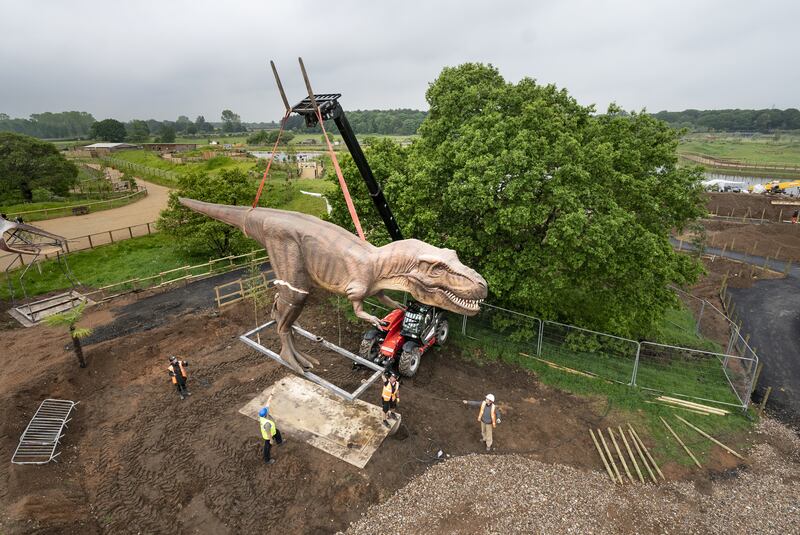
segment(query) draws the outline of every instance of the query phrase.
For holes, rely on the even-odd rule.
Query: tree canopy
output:
[[[69,190],[77,181],[78,169],[62,155],[52,143],[41,141],[33,137],[12,133],[0,133],[0,199],[8,200],[21,199],[27,202],[33,201],[33,189],[45,189],[57,195],[64,196],[68,194]]]
[[[694,259],[674,253],[668,239],[671,228],[680,228],[702,213],[700,171],[676,166],[677,132],[645,113],[626,114],[613,105],[606,114],[595,116],[591,107],[580,106],[566,91],[525,78],[516,84],[506,82],[493,66],[467,64],[444,69],[425,94],[431,110],[419,129],[419,138],[408,150],[387,142],[376,142],[366,153],[405,235],[455,249],[464,262],[479,270],[488,281],[492,302],[542,317],[627,336],[649,335],[666,308],[676,303],[669,284],[693,281],[701,269]],[[342,166],[370,241],[381,243],[388,238],[351,159],[346,156]],[[333,222],[353,229],[340,192],[331,196]]]
[[[264,130],[257,132],[247,138],[247,145],[267,145],[274,144],[277,139],[279,131],[277,130]],[[284,145],[294,138],[294,133],[284,131],[281,136],[281,140]]]
[[[244,130],[242,125],[240,116],[228,109],[224,109],[221,114],[221,119],[223,122],[223,132],[229,133],[232,132],[240,132]]]
[[[150,140],[150,130],[146,121],[140,120],[131,120],[126,126],[127,136],[127,140],[133,143],[144,143]]]
[[[107,142],[123,142],[127,136],[127,132],[124,124],[121,122],[114,119],[104,119],[104,120],[94,123],[90,130],[90,136],[95,139],[98,139]]]

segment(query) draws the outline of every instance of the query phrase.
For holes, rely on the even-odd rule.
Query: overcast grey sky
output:
[[[83,110],[97,117],[174,119],[179,115],[218,120],[222,108],[230,108],[247,121],[279,119],[282,107],[267,61],[275,59],[291,101],[304,94],[296,57],[303,56],[316,92],[343,92],[342,103],[346,109],[427,108],[423,93],[444,66],[470,61],[493,63],[510,82],[527,76],[565,88],[583,104],[596,104],[601,111],[613,100],[627,109],[743,108],[800,107],[800,1],[534,1],[337,0],[185,1],[0,0],[0,111],[17,117],[44,111]]]

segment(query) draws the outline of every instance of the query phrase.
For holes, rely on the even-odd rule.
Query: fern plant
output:
[[[46,317],[44,320],[45,324],[55,327],[68,327],[70,336],[72,340],[74,352],[81,368],[85,368],[86,364],[82,350],[81,339],[87,337],[92,334],[92,329],[79,327],[76,325],[81,319],[87,302],[82,302],[80,305],[68,311]]]

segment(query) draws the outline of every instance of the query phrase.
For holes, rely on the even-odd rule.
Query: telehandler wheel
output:
[[[421,360],[421,353],[419,345],[413,342],[406,342],[403,347],[402,353],[399,360],[398,367],[400,374],[405,377],[413,377],[417,372],[419,368]]]

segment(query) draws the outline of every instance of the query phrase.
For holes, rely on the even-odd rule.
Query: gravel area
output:
[[[766,419],[755,429],[760,442],[749,451],[749,468],[732,473],[691,482],[666,482],[659,484],[613,486],[605,473],[584,471],[561,465],[546,464],[518,455],[469,455],[448,460],[432,467],[385,502],[370,509],[361,520],[350,525],[347,534],[399,533],[626,533],[800,533],[800,440],[795,433],[773,420]]]

